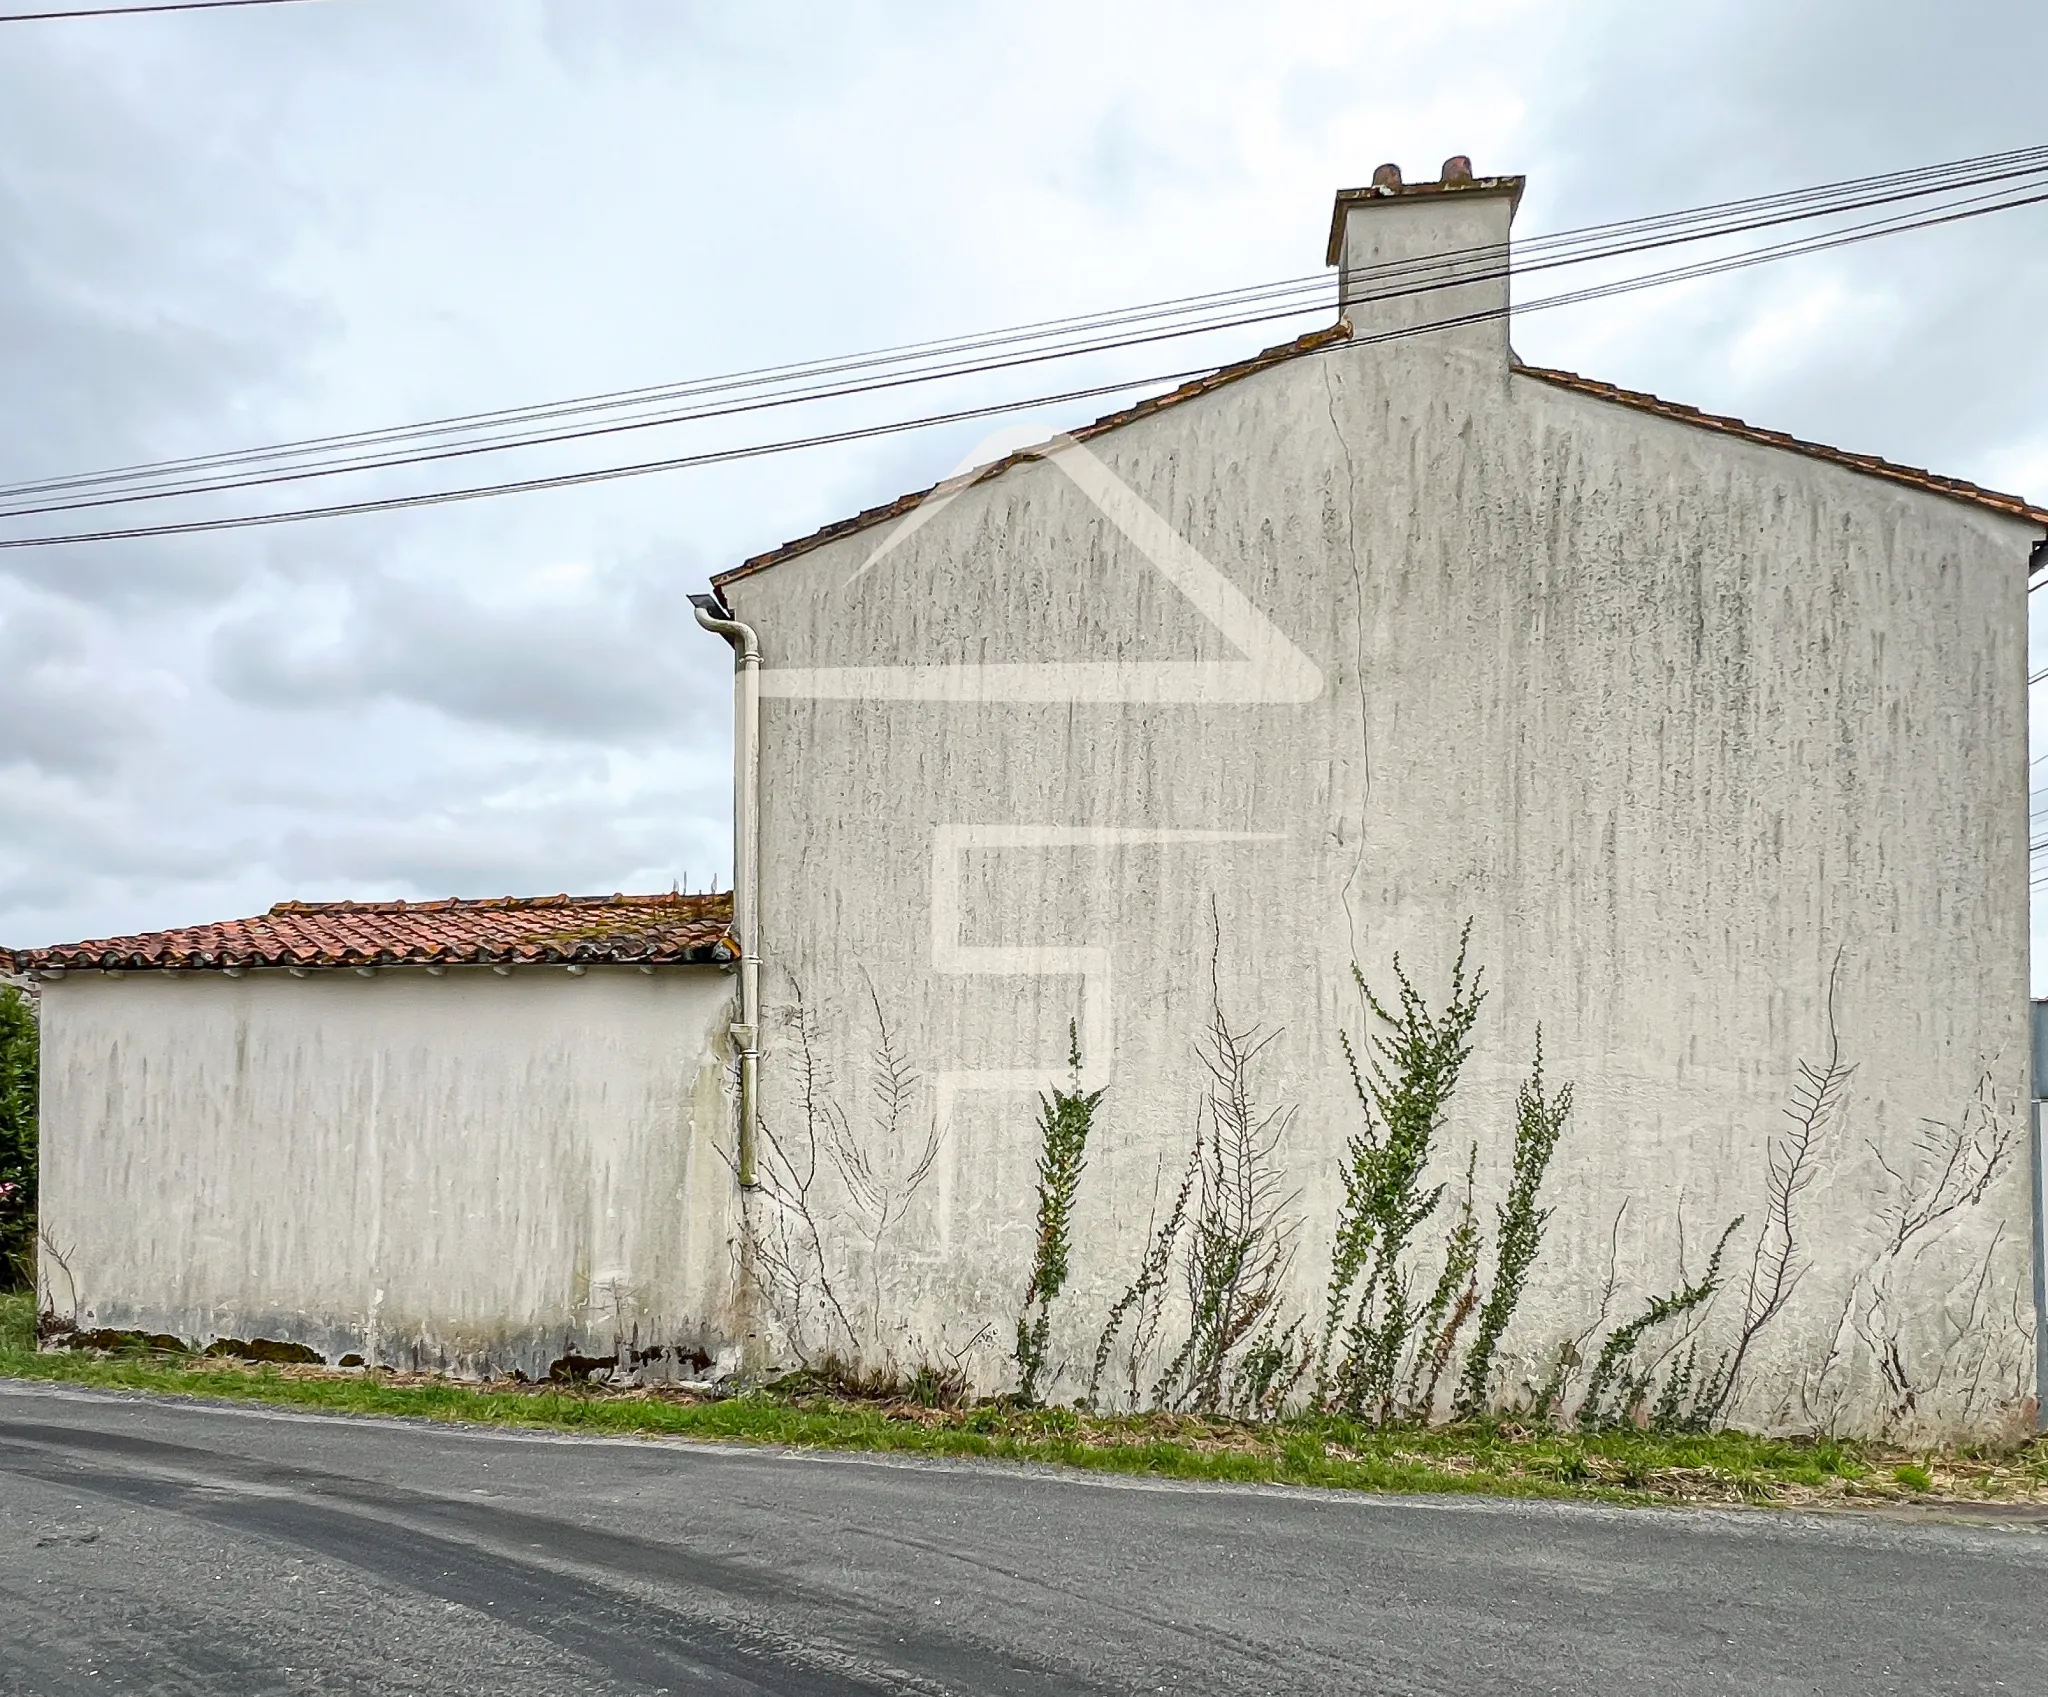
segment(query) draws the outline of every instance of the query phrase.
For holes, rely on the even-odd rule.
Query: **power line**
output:
[[[18,517],[206,493],[218,493],[371,469],[389,469],[497,451],[584,439],[665,424],[729,417],[750,412],[868,394],[946,378],[1015,368],[1085,353],[1132,347],[1297,315],[1306,308],[1288,307],[1273,312],[1223,319],[1104,340],[1086,338],[994,360],[932,365],[896,377],[798,389],[645,418],[394,455],[367,455],[256,475],[182,484],[145,484],[120,493],[0,509],[0,517]],[[1601,298],[1609,294],[1741,268],[1797,253],[1813,252],[1881,235],[2031,203],[2040,196],[1989,203],[1996,195],[1978,195],[1939,214],[1895,215],[1855,226],[1549,298],[1523,310]],[[1460,275],[1410,288],[1376,291],[1365,299],[1384,300],[1504,275],[1498,272]],[[1175,373],[1158,377],[1130,379],[1071,393],[1113,393],[1190,374]],[[387,510],[381,503],[340,503],[307,510],[308,516],[332,516],[338,512]],[[484,493],[560,485],[550,479],[529,479],[479,487]],[[646,462],[646,470],[703,462],[691,455],[672,461]],[[1003,404],[1004,412],[1048,403],[1053,396]],[[828,432],[797,438],[806,447],[831,438]],[[1571,261],[1553,258],[1528,267],[1538,271]],[[137,527],[140,534],[166,534],[164,527]],[[1608,248],[1599,258],[1634,250]],[[960,408],[936,416],[951,422]],[[966,416],[986,416],[980,409],[966,409]],[[921,428],[914,420],[892,428]],[[94,532],[94,540],[115,533]]]
[[[390,511],[595,483],[878,437],[1147,388],[1206,374],[1211,366],[1161,374],[841,430],[570,473],[275,512],[23,538],[0,539],[0,550],[187,534]],[[2048,191],[2020,198],[1912,219],[1888,218],[1854,231],[1776,244],[1768,249],[1619,280],[1535,301],[1517,310],[1527,312],[1594,300],[1872,239],[2048,201]],[[1373,345],[1508,316],[1503,307],[1352,338],[1331,346]]]
[[[374,513],[588,484],[878,437],[1084,399],[1091,399],[1205,374],[1213,368],[1205,366],[1188,372],[1150,377],[881,424],[646,462],[493,484],[270,513],[43,537],[0,539],[0,549],[208,532],[322,518]]]
[[[303,3],[307,0],[158,0],[148,4],[0,14],[0,23],[100,18],[159,13],[191,12],[235,7]]]
[[[539,434],[493,437],[430,450],[333,459],[284,471],[198,482],[143,484],[123,492],[35,505],[0,507],[0,518],[21,517],[243,489],[365,471],[388,469],[587,439],[664,426],[733,417],[749,413],[859,396],[967,376],[982,375],[1094,353],[1115,351],[1229,329],[1242,328],[1327,310],[1325,302],[1305,306],[1100,341],[1065,345],[988,360],[929,368],[898,376],[825,385],[705,406]],[[1149,379],[1136,379],[1118,388],[1138,386]]]
[[[438,421],[424,425],[320,439],[271,449],[211,455],[112,472],[0,487],[0,500],[44,492],[138,482],[150,476],[180,470],[229,469],[230,465],[302,455],[324,446],[377,441],[394,444],[412,436],[437,436],[493,421],[570,415],[585,409],[598,411],[645,401],[710,395],[726,388],[752,388],[776,378],[848,374],[872,364],[895,364],[924,350],[965,351],[972,348],[994,348],[1013,336],[1025,340],[1075,327],[1091,330],[1140,320],[1156,312],[1167,316],[1211,306],[1256,304],[1260,299],[1312,290],[1317,297],[1328,297],[1329,275],[1227,291],[1113,313],[1100,313],[968,338],[957,338],[808,366],[786,366],[663,388],[622,391],[617,394]],[[1353,280],[1370,275],[1408,273],[1426,265],[1440,272],[1455,269],[1467,256],[1506,251],[1500,243],[1417,261],[1403,261],[1351,273]],[[1188,327],[1188,333],[1232,327],[1312,311],[1315,303],[1250,317],[1210,319]],[[1547,269],[1559,264],[1638,251],[1651,244],[1631,245],[1557,259],[1528,261],[1521,269]],[[1521,245],[1525,254],[1600,233],[1604,226],[1585,232],[1571,232]],[[2027,157],[2029,174],[2048,164],[2048,149],[2033,149],[2017,155],[1985,156],[1995,162]],[[1695,220],[1695,214],[1681,213],[1654,220],[1632,220],[1631,228]],[[1441,277],[1428,286],[1452,286],[1477,279],[1468,267],[1462,276]],[[1695,233],[1687,239],[1703,239],[1706,234],[1726,234],[1753,226],[1729,225],[1717,231]],[[1074,352],[1099,351],[1101,345],[1072,342],[1062,345]],[[1900,173],[1891,178],[1864,181],[1894,183],[1907,176],[1924,176],[1935,167],[1916,173]],[[1944,191],[1994,177],[1958,181],[1952,178],[1941,185]],[[1847,210],[1874,202],[1867,200],[1849,201],[1827,211]],[[517,437],[498,439],[506,446],[529,445]],[[642,427],[671,421],[657,416],[642,421]],[[1764,198],[1776,205],[1792,197],[1775,196]],[[1822,191],[1799,191],[1808,198]],[[1923,194],[1935,191],[1921,187],[1913,192]]]
[[[321,518],[374,513],[594,483],[872,438],[1151,387],[1206,374],[1208,367],[1174,372],[844,430],[585,471],[303,509],[28,538],[0,539],[1,549],[199,533]],[[1793,244],[1781,244],[1778,250],[1631,278],[1529,303],[1522,312],[1584,302],[1724,270],[1739,269],[1793,252]],[[1378,333],[1335,345],[1370,345],[1507,315],[1502,309]],[[1884,227],[1811,244],[1809,251],[2005,209],[2003,204],[1911,223],[1888,222]],[[2032,204],[2048,199],[2044,193],[2010,204]]]
[[[648,387],[248,450],[218,453],[0,487],[0,517],[15,517],[368,470],[650,428],[1002,369],[1270,322],[1319,310],[1328,300],[1331,278],[1320,274],[820,361],[769,367],[686,383]],[[1517,246],[1514,258],[1498,243],[1349,271],[1346,281],[1395,283],[1364,298],[1377,300],[1612,258],[1911,199],[2036,176],[2048,168],[2048,148],[2039,147],[1539,237]],[[650,407],[619,422],[539,434],[482,431]],[[318,461],[261,480],[226,476],[242,469],[349,447],[366,452]],[[416,454],[382,452],[453,436],[467,438],[463,446]],[[724,406],[698,405],[663,412],[664,405],[750,393],[768,397]],[[862,372],[904,367],[912,374],[883,384],[858,382]],[[44,494],[87,497],[26,506],[23,499]],[[1472,260],[1498,257],[1498,270],[1474,271]],[[978,352],[992,356],[980,362],[956,357]],[[125,490],[119,495],[91,497],[93,490]]]

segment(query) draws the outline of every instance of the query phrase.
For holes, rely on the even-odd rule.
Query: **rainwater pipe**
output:
[[[735,655],[734,716],[734,927],[741,949],[739,1017],[729,1028],[740,1053],[740,1095],[737,1162],[739,1185],[750,1190],[757,1184],[755,1161],[758,1118],[759,1004],[759,880],[760,648],[756,631],[739,621],[712,595],[691,596],[699,626],[730,641]]]

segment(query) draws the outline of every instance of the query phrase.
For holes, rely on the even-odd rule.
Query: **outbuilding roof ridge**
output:
[[[284,900],[271,905],[269,915],[335,913],[434,913],[456,911],[527,910],[551,908],[666,903],[678,901],[729,900],[729,895],[684,895],[674,892],[651,895],[579,895],[560,894],[528,897],[436,898],[422,901],[401,899],[370,901],[344,899],[329,901]]]
[[[668,965],[729,962],[739,956],[731,935],[731,893],[668,893],[639,895],[447,898],[422,902],[284,901],[253,918],[0,954],[17,974],[68,969],[133,970],[214,970],[274,967],[306,969],[416,965],[535,963]]]
[[[1848,451],[1751,424],[1733,416],[1708,413],[1698,408],[1559,369],[1532,366],[1517,362],[1512,368],[1515,374],[1686,424],[1836,464],[1862,473],[1982,507],[2020,520],[2048,527],[2048,511],[2019,496],[1992,491],[1973,483],[1886,460],[1880,457]]]

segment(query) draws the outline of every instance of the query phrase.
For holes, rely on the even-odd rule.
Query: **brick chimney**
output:
[[[1325,263],[1340,267],[1340,307],[1360,340],[1425,325],[1443,327],[1402,341],[1422,346],[1434,341],[1479,350],[1503,362],[1507,359],[1508,247],[1510,225],[1526,179],[1520,176],[1476,177],[1469,159],[1459,154],[1445,161],[1437,181],[1405,183],[1398,165],[1380,165],[1369,186],[1337,193]]]

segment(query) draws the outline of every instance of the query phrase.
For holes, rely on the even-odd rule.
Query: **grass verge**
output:
[[[1764,1439],[1737,1433],[1671,1437],[1634,1431],[1581,1434],[1484,1422],[1437,1428],[1373,1429],[1341,1420],[1301,1418],[1257,1425],[1176,1415],[1086,1415],[1070,1409],[1023,1409],[992,1402],[956,1409],[790,1388],[716,1398],[661,1391],[451,1381],[428,1375],[251,1364],[168,1352],[38,1352],[28,1296],[0,1296],[0,1377],[288,1406],[334,1414],[387,1416],[598,1434],[959,1457],[986,1457],[1182,1479],[1303,1485],[1385,1492],[1451,1492],[1669,1503],[1755,1503],[1785,1506],[2048,1502],[2048,1447],[2038,1441],[1995,1451],[1927,1454],[1853,1442]]]

